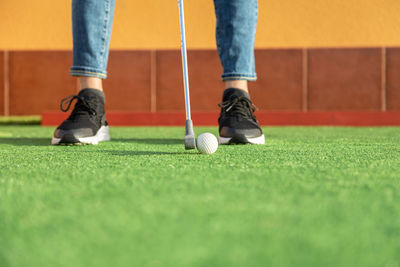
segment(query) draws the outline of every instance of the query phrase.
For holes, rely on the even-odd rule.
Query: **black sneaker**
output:
[[[78,95],[72,95],[61,100],[60,109],[64,112],[68,111],[74,99],[77,99],[75,106],[69,117],[56,129],[51,142],[52,145],[63,144],[67,145],[70,144],[98,144],[98,142],[110,140],[108,123],[105,118],[105,111],[104,106],[105,100],[104,93],[95,89],[82,89]]]
[[[219,144],[265,144],[265,139],[263,133],[255,116],[253,115],[256,108],[251,101],[248,93],[242,90],[233,88],[229,88],[224,91],[223,96],[223,102],[219,104],[221,111],[219,119]]]

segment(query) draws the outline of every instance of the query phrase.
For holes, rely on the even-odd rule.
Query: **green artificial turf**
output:
[[[380,128],[278,127],[264,128],[268,144],[260,146],[221,146],[214,155],[201,155],[193,151],[185,151],[182,143],[184,128],[112,128],[112,141],[95,146],[48,146],[53,129],[36,126],[0,126],[0,266],[265,266],[400,266],[400,128]],[[216,134],[217,128],[197,128],[197,134],[207,131]]]
[[[39,116],[0,116],[0,126],[3,125],[40,125],[41,119],[41,117]]]

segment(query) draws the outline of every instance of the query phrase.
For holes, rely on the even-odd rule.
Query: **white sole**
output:
[[[79,144],[89,144],[96,145],[100,142],[104,141],[108,141],[110,140],[109,127],[107,126],[102,126],[99,130],[95,136],[79,138],[77,138],[79,141],[78,145]],[[61,140],[61,138],[52,137],[51,143],[52,145],[56,145],[60,144]]]
[[[251,144],[256,144],[261,145],[265,144],[265,139],[264,135],[260,135],[262,136],[251,138],[247,138],[247,141]],[[218,141],[219,145],[228,144],[229,144],[232,138],[233,137],[223,137],[219,136]]]

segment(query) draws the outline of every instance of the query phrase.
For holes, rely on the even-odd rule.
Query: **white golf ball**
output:
[[[218,141],[216,137],[213,134],[209,133],[204,133],[200,135],[199,135],[196,141],[196,145],[199,152],[205,154],[213,154],[218,148]]]

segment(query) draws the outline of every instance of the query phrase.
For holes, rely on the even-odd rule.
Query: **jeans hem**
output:
[[[73,76],[80,76],[95,77],[99,78],[104,79],[107,77],[107,72],[98,70],[96,69],[84,67],[72,67],[70,70],[70,74]]]
[[[247,74],[231,73],[229,74],[224,74],[221,76],[222,80],[222,81],[237,80],[255,81],[257,80],[257,76],[255,75]]]

